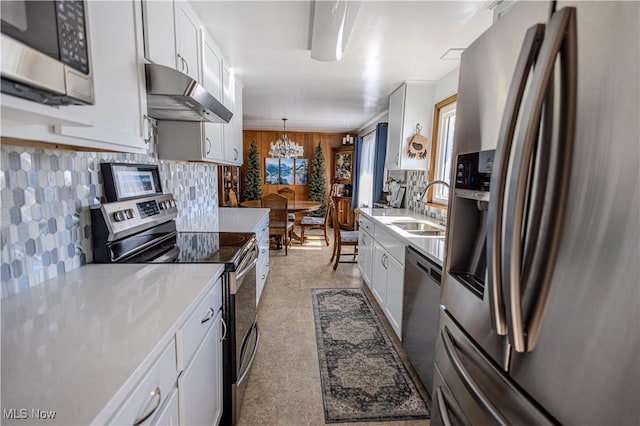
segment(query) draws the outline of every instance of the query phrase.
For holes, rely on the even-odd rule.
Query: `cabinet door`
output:
[[[226,66],[223,66],[223,94],[222,101],[225,106],[233,112],[233,116],[229,123],[223,125],[224,147],[224,156],[225,162],[232,164],[241,164],[242,160],[241,146],[239,147],[237,142],[238,136],[238,118],[241,122],[241,112],[239,115],[236,110],[236,102],[237,86],[234,77]],[[240,90],[240,98],[241,96],[241,88]]]
[[[243,161],[243,102],[242,98],[243,94],[243,87],[239,81],[235,78],[234,97],[233,122],[234,136],[234,140],[233,163],[237,165],[242,165]]]
[[[203,75],[202,84],[217,100],[222,96],[222,55],[212,39],[207,34],[203,32]]]
[[[165,426],[179,426],[179,415],[178,392],[175,387],[168,396],[166,401],[156,418],[152,421],[152,425]]]
[[[369,288],[371,288],[371,274],[373,250],[373,241],[370,235],[360,228],[359,235],[358,260],[358,265],[363,279]]]
[[[222,344],[220,339],[221,335],[221,314],[218,314],[215,321],[207,333],[192,359],[178,380],[180,412],[180,424],[187,425],[212,425],[217,424],[221,416],[222,402]]]
[[[392,93],[389,98],[388,137],[387,141],[386,162],[387,169],[398,169],[400,166],[400,154],[404,117],[405,99],[406,85],[403,85]]]
[[[147,152],[145,119],[146,109],[146,93],[143,62],[142,17],[140,2],[132,1],[87,2],[92,49],[92,62],[96,105],[64,107],[70,112],[76,111],[80,114],[90,116],[93,121],[93,127],[75,127],[61,126],[55,128],[55,132],[62,135],[76,137],[96,142],[95,146],[88,142],[86,146],[105,147],[99,143],[107,143],[124,151]],[[114,31],[114,23],[117,23],[117,31]]]
[[[385,314],[396,334],[401,339],[402,314],[403,304],[404,276],[404,266],[392,257],[388,256],[386,261],[387,269],[387,290],[386,305],[384,309]]]
[[[151,62],[173,68],[176,68],[176,50],[175,35],[174,6],[172,2],[168,1],[143,0],[142,4],[144,29],[144,45],[145,57]]]
[[[216,45],[214,44],[212,39],[203,32],[203,85],[215,98],[220,99],[222,92],[222,57]],[[204,135],[202,151],[204,158],[215,161],[224,161],[223,124],[217,123],[204,123]]]
[[[195,80],[200,81],[200,36],[201,32],[200,23],[196,15],[186,1],[180,0],[175,2],[175,15],[176,25],[175,29],[176,39],[176,64],[178,70],[188,75]]]
[[[386,259],[389,257],[384,249],[379,244],[375,243],[373,251],[372,268],[372,275],[371,279],[372,283],[371,288],[373,294],[382,309],[384,309],[386,305],[387,291],[387,278]]]

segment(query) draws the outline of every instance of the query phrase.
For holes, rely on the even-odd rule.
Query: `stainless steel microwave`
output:
[[[13,0],[2,0],[0,3],[2,60],[1,65],[1,92],[49,105],[94,104],[94,89],[86,1],[78,0],[17,1]]]

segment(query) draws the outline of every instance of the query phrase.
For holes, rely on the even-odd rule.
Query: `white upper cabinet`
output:
[[[231,160],[234,164],[241,165],[243,162],[243,98],[242,100],[243,92],[243,87],[239,80],[236,77],[235,82],[234,110],[233,111],[234,115],[232,119],[232,124],[234,135],[233,159]]]
[[[243,152],[242,143],[242,95],[243,87],[234,75],[230,73],[229,69],[223,65],[223,94],[222,101],[225,106],[233,112],[233,116],[229,123],[224,126],[224,145],[225,155],[224,153],[225,162],[236,165],[242,164],[243,160],[242,156]]]
[[[409,144],[416,132],[416,126],[421,125],[420,134],[430,141],[431,137],[433,114],[433,101],[435,86],[430,83],[405,83],[390,95],[389,102],[389,120],[386,159],[386,168],[392,170],[398,169],[407,170],[427,170],[429,158],[428,152],[429,142],[423,156],[411,154],[409,150]]]
[[[210,93],[219,100],[222,94],[222,76],[223,62],[222,55],[213,40],[203,31],[203,76],[202,83],[209,93]]]
[[[92,59],[95,93],[95,105],[66,107],[69,114],[76,110],[78,114],[90,116],[93,126],[85,127],[55,126],[55,133],[62,136],[83,139],[77,140],[66,138],[47,138],[51,141],[91,147],[106,148],[105,142],[109,146],[123,151],[146,152],[147,148],[146,92],[143,63],[142,16],[140,2],[136,1],[87,2],[92,49]],[[117,22],[117,30],[113,29]]]
[[[203,30],[203,57],[202,84],[208,92],[218,99],[220,99],[222,94],[222,74],[223,62],[221,53],[211,38]],[[203,154],[206,159],[220,162],[224,161],[223,128],[226,125],[217,123],[206,123],[204,126],[204,139]]]
[[[162,1],[144,0],[142,5],[144,28],[144,34],[145,56],[150,62],[176,69],[177,63],[175,35],[174,7],[173,2],[169,1]]]
[[[201,26],[197,16],[186,1],[180,0],[175,0],[175,16],[176,60],[176,66],[178,70],[188,75],[197,81],[201,81],[200,71],[201,65],[201,50],[200,46],[201,34]]]

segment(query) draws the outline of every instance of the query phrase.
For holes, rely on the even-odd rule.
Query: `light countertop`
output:
[[[2,409],[26,409],[31,416],[31,409],[56,410],[55,420],[40,421],[47,424],[76,424],[105,423],[110,415],[123,401],[173,336],[190,311],[194,309],[206,290],[223,272],[223,266],[214,264],[110,265],[88,264],[2,301]],[[26,424],[38,423],[33,417],[23,420],[3,420],[7,424],[12,422]]]
[[[409,209],[360,208],[360,212],[378,225],[384,225],[386,230],[395,236],[404,241],[420,253],[442,266],[445,254],[445,238],[441,237],[426,236],[416,236],[390,224],[395,221],[408,220],[417,220],[430,222],[433,226],[441,228],[444,232],[445,228],[432,218]]]
[[[269,209],[259,208],[219,208],[219,230],[222,232],[252,232],[256,224],[267,215],[269,214]]]

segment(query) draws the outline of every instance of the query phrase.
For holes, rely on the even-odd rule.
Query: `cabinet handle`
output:
[[[202,325],[203,324],[207,322],[212,319],[215,313],[214,309],[210,307],[207,312],[207,313],[203,319],[201,321]]]
[[[185,63],[183,57],[178,53],[177,52],[177,57],[180,61],[180,71],[184,71],[184,65]]]
[[[184,57],[179,54],[177,54],[178,57],[181,61],[181,71],[182,71],[188,75],[189,74],[189,70],[188,63],[185,59]]]
[[[221,322],[223,327],[223,334],[221,338],[220,336],[220,340],[221,342],[225,340],[227,335],[227,326],[225,321],[224,318],[221,318]]]
[[[149,413],[141,415],[134,421],[133,426],[137,426],[143,423],[156,411],[160,404],[161,400],[161,391],[159,387],[156,387],[150,394],[150,398],[143,411],[143,413],[147,411]],[[149,410],[152,401],[157,397],[156,403],[153,409]]]
[[[211,150],[211,142],[208,137],[206,138],[205,139],[207,143],[207,150],[206,155],[208,156],[210,154]]]
[[[234,161],[238,160],[239,152],[236,148],[233,149],[234,153]]]

